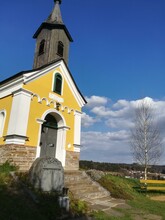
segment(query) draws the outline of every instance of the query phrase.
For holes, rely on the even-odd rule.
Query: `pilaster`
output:
[[[14,92],[13,93],[13,99],[11,111],[8,128],[7,135],[5,138],[6,142],[6,144],[25,144],[25,142],[27,139],[26,135],[28,123],[29,113],[30,109],[31,97],[32,93],[24,89],[20,89]]]

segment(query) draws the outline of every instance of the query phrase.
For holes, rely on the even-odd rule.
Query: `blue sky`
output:
[[[165,96],[165,0],[106,0],[102,1],[98,0],[63,0],[61,7],[62,17],[74,40],[71,46],[70,51],[69,67],[79,87],[84,95],[87,99],[89,104],[84,108],[82,136],[82,149],[81,158],[98,161],[119,162],[132,162],[127,141],[130,117],[133,107],[129,107],[139,99],[146,97],[151,97],[155,106],[160,106],[159,111],[161,114],[161,121],[165,121],[163,111]],[[38,27],[49,15],[53,7],[53,0],[29,0],[27,1],[18,0],[14,1],[0,1],[0,25],[1,29],[0,42],[1,53],[0,72],[0,81],[18,72],[32,68],[33,58],[35,45],[35,41],[32,37]],[[160,129],[164,130],[162,123]],[[102,137],[106,137],[103,142]],[[117,137],[120,137],[117,142]]]

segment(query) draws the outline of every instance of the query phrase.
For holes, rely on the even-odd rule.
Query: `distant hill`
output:
[[[136,163],[131,164],[119,163],[114,163],[100,162],[88,161],[84,160],[80,160],[80,168],[86,170],[90,169],[94,169],[104,171],[116,172],[120,172],[124,169],[129,170],[139,171],[143,171],[144,170],[143,166],[140,165]],[[149,172],[156,173],[161,173],[165,174],[165,165],[152,165],[148,170]]]

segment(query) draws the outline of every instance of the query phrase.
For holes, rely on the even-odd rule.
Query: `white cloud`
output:
[[[97,161],[108,161],[108,158],[111,158],[111,161],[119,162],[132,163],[132,157],[130,153],[129,138],[129,131],[133,124],[132,120],[134,115],[134,110],[139,104],[143,99],[130,101],[126,100],[119,100],[115,103],[112,103],[109,98],[103,97],[93,96],[87,99],[91,102],[88,107],[88,114],[83,114],[83,126],[86,127],[85,132],[82,132],[82,146],[83,144],[82,153],[82,158],[85,159],[85,157],[91,160],[98,158],[100,159]],[[147,97],[143,100],[150,102],[154,109],[155,119],[157,120],[158,128],[160,129],[160,133],[165,136],[165,100],[155,100],[151,98]],[[165,144],[165,137],[164,142]]]
[[[113,141],[114,142],[118,142],[122,141],[123,142],[128,141],[129,134],[128,131],[122,130],[115,132],[96,132],[94,131],[82,132],[82,145],[88,147],[86,146],[91,144],[91,145],[94,151],[97,148],[104,147],[104,149],[109,149]]]
[[[106,97],[96,96],[92,96],[90,97],[85,97],[85,98],[87,102],[87,103],[86,107],[91,108],[93,107],[107,104],[108,100],[108,98]]]
[[[120,129],[118,128],[123,129],[129,129],[133,127],[133,122],[131,121],[131,117],[130,119],[126,117],[124,118],[125,117],[121,118],[119,117],[117,118],[111,118],[109,119],[105,122],[108,127],[111,128]]]
[[[83,159],[104,162],[124,162],[128,161],[128,158],[132,158],[130,151],[130,148],[128,142],[128,137],[129,135],[127,131],[121,130],[122,131],[114,132],[92,132],[94,131],[87,132],[83,132],[82,135],[82,140],[81,159]]]
[[[83,113],[82,116],[82,126],[87,127],[92,126],[94,123],[98,121],[98,119],[94,119],[93,117],[88,115],[89,114]]]

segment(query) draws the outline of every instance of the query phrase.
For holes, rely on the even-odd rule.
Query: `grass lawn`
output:
[[[94,214],[96,219],[99,220],[127,220],[146,219],[161,220],[159,219],[165,220],[165,202],[151,200],[150,197],[157,196],[157,195],[165,197],[165,193],[163,192],[159,192],[154,193],[152,192],[142,193],[137,190],[138,186],[140,185],[139,180],[133,179],[128,179],[120,177],[109,175],[108,175],[104,177],[99,181],[101,185],[102,185],[110,191],[112,197],[117,198],[125,199],[127,203],[130,207],[129,209],[122,209],[114,208],[114,211],[115,210],[122,213],[122,216],[109,216],[103,213],[104,212],[99,212]]]
[[[86,205],[83,201],[75,200],[73,196],[70,197],[70,212],[68,213],[64,210],[59,207],[58,199],[58,195],[54,193],[44,193],[35,191],[27,185],[26,189],[30,190],[31,193],[36,197],[38,202],[36,203],[21,184],[17,181],[14,181],[10,173],[12,171],[16,171],[16,167],[12,166],[8,163],[6,163],[0,166],[0,220],[55,220],[65,216],[65,219],[71,220],[73,216],[84,216],[88,210]],[[27,175],[23,174],[21,175],[19,174],[21,181],[27,184]]]
[[[17,169],[14,167],[7,163],[1,166],[0,167],[0,220],[49,220],[53,220],[57,219],[57,217],[61,216],[62,212],[58,204],[58,198],[56,194],[44,194],[40,192],[35,192],[36,197],[39,201],[39,203],[35,203],[26,192],[23,188],[18,182],[14,182],[12,177],[11,177],[9,173],[10,171],[14,171]]]
[[[55,193],[51,194],[44,194],[40,192],[34,192],[40,203],[35,203],[23,189],[23,187],[16,182],[15,183],[10,175],[10,171],[15,171],[15,167],[10,166],[9,164],[4,164],[6,165],[0,166],[0,220],[55,220],[64,214],[63,210],[59,207],[58,202],[58,198]],[[139,181],[134,179],[127,179],[110,175],[107,175],[99,181],[101,185],[108,189],[111,193],[112,197],[126,200],[130,208],[113,208],[113,211],[122,214],[119,216],[117,215],[111,216],[102,212],[97,212],[93,213],[94,219],[99,220],[139,220],[143,219],[150,220],[165,220],[165,202],[154,201],[149,198],[152,196],[161,195],[159,196],[165,195],[165,193],[147,193],[147,194],[138,192],[136,188],[139,186]],[[70,203],[71,211],[71,216],[74,214],[78,216],[85,215],[88,210],[85,203],[81,201],[74,200],[74,198],[71,198],[71,205]],[[68,220],[72,219],[72,217],[67,217]]]

